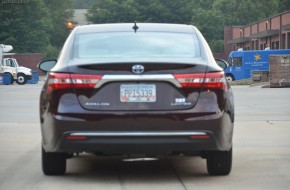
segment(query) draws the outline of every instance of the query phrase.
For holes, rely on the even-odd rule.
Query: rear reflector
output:
[[[211,88],[227,90],[226,78],[225,77],[224,72],[214,72],[212,73],[207,73],[187,74],[175,74],[174,77],[178,80],[182,87],[187,88]]]
[[[85,136],[67,136],[66,139],[69,140],[85,140],[88,138]]]
[[[207,139],[211,138],[207,135],[195,135],[197,136],[192,136],[189,138],[194,139]]]
[[[57,73],[50,73],[49,75],[48,84],[52,91],[53,88],[54,89],[73,88],[93,88],[96,84],[102,77],[102,75],[89,75],[77,74]]]

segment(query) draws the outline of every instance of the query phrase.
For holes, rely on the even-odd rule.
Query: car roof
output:
[[[148,32],[152,31],[157,32],[167,32],[186,33],[195,33],[195,27],[191,25],[179,24],[173,24],[153,23],[136,23],[137,28],[138,27],[137,31],[144,32]],[[121,32],[130,31],[134,32],[136,31],[132,28],[135,26],[135,23],[116,23],[112,24],[95,24],[79,26],[75,28],[77,34],[78,33],[83,33],[102,32]]]

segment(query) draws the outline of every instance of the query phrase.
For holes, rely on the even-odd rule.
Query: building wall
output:
[[[239,48],[243,48],[245,50],[263,50],[268,46],[272,49],[290,49],[290,10],[277,15],[245,26],[225,26],[224,31],[225,56],[227,56],[230,52]]]
[[[282,25],[286,25],[289,24],[290,15],[290,11],[285,13],[282,15]]]
[[[270,25],[265,22],[267,21],[261,21],[263,22],[259,22],[258,25],[258,29],[259,31],[258,32],[266,31],[266,25],[268,25]],[[269,27],[270,26],[268,26],[268,27]]]
[[[228,44],[227,42],[232,39],[233,39],[232,27],[225,27],[224,30],[224,53],[225,51],[224,55],[221,57],[227,57],[227,54],[229,53],[225,53],[228,52],[233,51],[232,50],[232,44]],[[220,57],[215,57],[218,58],[222,58]]]
[[[252,34],[257,33],[258,33],[258,28],[256,24],[254,25],[249,26],[252,28]]]
[[[251,28],[252,27],[248,26],[246,27],[242,30],[243,32],[243,37],[249,37],[251,34]]]
[[[233,38],[231,39],[236,39],[241,38],[241,27],[234,27],[232,28]]]
[[[271,28],[269,29],[275,29],[278,30],[276,29],[280,30],[280,25],[281,27],[280,22],[280,17],[275,17],[270,20]]]

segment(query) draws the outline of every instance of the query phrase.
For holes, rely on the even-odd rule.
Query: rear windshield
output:
[[[83,59],[90,58],[124,58],[128,57],[141,58],[166,58],[170,57],[179,58],[193,58],[200,57],[200,48],[198,40],[196,34],[178,33],[150,32],[139,32],[135,33],[131,32],[111,32],[107,33],[96,33],[78,34],[75,39],[74,46],[74,57]]]

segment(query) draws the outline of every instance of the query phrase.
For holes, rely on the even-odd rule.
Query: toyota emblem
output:
[[[140,65],[134,65],[132,68],[132,72],[136,74],[140,74],[144,72],[144,66]]]

